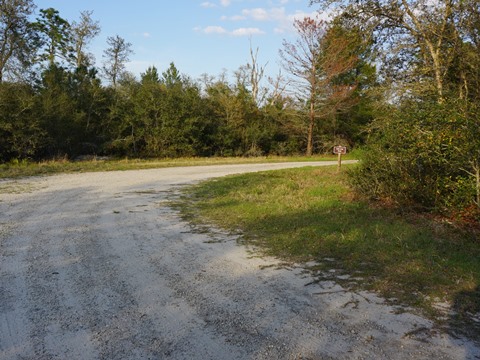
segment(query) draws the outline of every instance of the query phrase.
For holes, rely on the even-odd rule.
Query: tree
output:
[[[319,107],[319,117],[322,121],[323,129],[323,146],[325,151],[331,151],[331,148],[337,144],[352,146],[361,139],[362,128],[372,120],[372,106],[373,100],[372,89],[376,84],[376,68],[373,64],[371,45],[371,37],[353,24],[343,22],[341,18],[335,18],[329,25],[322,40],[322,54],[319,62],[324,70],[321,99]]]
[[[109,151],[118,155],[133,155],[137,156],[142,147],[140,143],[142,126],[141,121],[135,114],[135,101],[140,87],[138,82],[135,78],[123,75],[119,82],[119,86],[114,88],[110,87],[107,89],[110,96],[110,101],[108,115],[104,122],[105,132],[110,133],[111,141],[106,145]]]
[[[78,139],[82,133],[80,126],[77,122],[77,107],[75,99],[72,95],[69,82],[70,73],[63,67],[54,64],[42,72],[42,83],[37,98],[40,104],[40,110],[38,115],[41,120],[42,128],[48,133],[48,141],[45,155],[52,156],[59,156],[72,155],[76,150]]]
[[[324,117],[330,116],[333,112],[337,111],[339,107],[355,87],[353,83],[343,84],[335,80],[352,69],[358,60],[357,54],[352,52],[350,40],[346,37],[338,34],[323,21],[307,17],[302,20],[295,20],[294,25],[299,37],[295,43],[284,41],[283,48],[280,53],[284,69],[294,77],[292,83],[298,96],[308,105],[308,123],[306,156],[311,156],[313,152],[313,141],[315,124],[320,107]]]
[[[267,94],[267,105],[274,105],[277,101],[281,101],[283,97],[286,92],[286,89],[289,85],[289,81],[285,78],[280,70],[278,74],[274,77],[270,76],[267,78],[270,88]]]
[[[445,101],[445,78],[447,70],[455,57],[455,44],[458,40],[459,30],[455,19],[461,11],[463,1],[447,0],[432,1],[428,0],[403,0],[399,1],[383,0],[362,1],[352,0],[311,0],[311,3],[319,3],[324,10],[333,4],[343,9],[343,16],[356,23],[362,28],[375,34],[377,47],[384,57],[384,68],[388,71],[388,75],[398,79],[398,75],[404,75],[404,81],[413,80],[424,89],[431,82],[439,104]],[[408,91],[412,90],[412,82]]]
[[[455,56],[447,74],[448,81],[458,88],[458,92],[459,98],[471,101],[480,101],[480,2],[472,0],[466,0],[461,2],[459,9],[455,15],[455,21],[458,32],[458,40],[455,44]]]
[[[249,73],[249,82],[251,89],[252,96],[257,105],[260,105],[264,101],[265,93],[261,94],[261,82],[264,76],[265,70],[267,64],[260,66],[258,63],[258,54],[259,48],[257,47],[254,53],[251,42],[250,45],[250,51],[251,63],[248,63],[246,68]]]
[[[91,40],[93,40],[100,32],[100,26],[98,21],[94,21],[91,17],[93,13],[92,11],[84,11],[80,13],[80,22],[73,22],[71,27],[75,52],[76,66],[78,68],[84,66],[89,65],[89,61],[92,57],[92,55],[86,53],[85,48]]]
[[[136,118],[141,122],[137,135],[142,137],[145,148],[143,152],[151,156],[160,156],[164,150],[164,140],[162,132],[165,124],[165,119],[162,115],[162,110],[165,104],[166,90],[166,86],[161,84],[156,66],[150,66],[145,73],[141,73],[141,85],[136,95],[134,103]]]
[[[30,24],[28,18],[32,13],[35,7],[33,0],[2,0],[0,3],[0,83],[3,81],[5,74],[13,69],[16,61],[24,65],[28,63],[29,55],[32,51],[32,41],[33,39]]]
[[[146,83],[154,84],[158,84],[160,83],[160,79],[157,68],[155,66],[151,66],[145,71],[146,72],[141,74],[141,80],[142,84],[148,84]]]
[[[133,54],[132,45],[131,43],[127,42],[123,38],[118,35],[107,38],[107,43],[109,46],[104,52],[103,56],[105,59],[103,70],[108,79],[109,79],[115,88],[119,79],[122,74],[125,70],[125,65],[129,60],[129,56]]]
[[[167,88],[171,88],[182,84],[182,79],[180,73],[173,62],[172,62],[167,70],[162,73],[162,77],[161,82],[166,85]]]
[[[355,170],[352,181],[358,191],[377,199],[385,199],[390,203],[443,213],[449,216],[466,216],[480,222],[480,148],[479,121],[480,49],[479,45],[480,3],[476,0],[455,1],[451,0],[384,1],[380,0],[364,1],[314,0],[324,7],[335,4],[343,10],[341,17],[343,22],[356,25],[361,31],[372,32],[381,70],[382,88],[392,94],[383,105],[369,128],[369,140],[360,166]]]
[[[315,120],[316,106],[318,91],[318,60],[320,56],[320,43],[325,31],[325,24],[321,21],[307,17],[302,20],[294,20],[294,26],[299,37],[295,43],[290,43],[284,40],[283,44],[283,48],[280,52],[280,56],[283,62],[282,64],[285,70],[294,77],[293,85],[301,97],[306,97],[309,103],[309,119],[307,137],[307,144],[306,155],[311,156],[313,152],[313,135]]]
[[[36,29],[40,36],[39,41],[39,45],[44,48],[42,53],[40,55],[40,59],[48,61],[48,66],[51,67],[56,63],[57,58],[67,62],[68,63],[72,63],[73,59],[73,50],[70,24],[60,16],[59,11],[53,8],[40,9],[40,16],[33,25],[34,29]]]
[[[41,150],[45,142],[46,133],[42,128],[39,119],[39,111],[34,91],[29,85],[25,84],[4,82],[0,84],[0,139],[0,161],[8,161],[12,159],[24,159],[35,158]]]
[[[102,133],[102,122],[108,115],[108,98],[105,89],[101,86],[101,82],[97,75],[97,70],[93,68],[87,69],[84,65],[77,68],[68,75],[68,92],[75,104],[75,114],[72,114],[72,119],[74,116],[77,127],[79,145],[78,150],[83,154],[97,154],[101,149],[102,141],[105,141],[105,134]]]

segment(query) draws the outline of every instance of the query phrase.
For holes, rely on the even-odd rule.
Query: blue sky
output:
[[[106,38],[117,34],[130,42],[135,53],[127,67],[137,76],[149,66],[153,65],[163,72],[172,60],[182,73],[197,79],[204,73],[217,76],[225,69],[230,74],[250,60],[250,40],[254,49],[259,47],[258,60],[262,65],[268,62],[266,72],[271,75],[278,74],[278,50],[282,47],[282,39],[294,40],[292,25],[294,19],[315,14],[316,7],[310,7],[308,0],[179,0],[172,1],[154,0],[83,0],[79,1],[67,0],[35,0],[38,10],[51,7],[59,10],[61,16],[69,21],[78,20],[80,12],[84,10],[93,10],[93,18],[99,21],[102,29],[101,33],[90,46],[90,51],[95,55],[97,67],[101,64],[103,51],[106,47]]]

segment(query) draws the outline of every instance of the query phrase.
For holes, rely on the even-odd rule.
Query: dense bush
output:
[[[30,157],[35,156],[43,146],[45,141],[45,133],[41,126],[38,115],[38,102],[34,95],[33,90],[27,85],[22,84],[0,83],[0,162]]]
[[[361,165],[352,173],[351,182],[359,192],[372,198],[386,200],[398,205],[438,211],[449,215],[458,214],[471,218],[476,217],[479,221],[479,194],[478,173],[480,161],[480,112],[478,106],[459,101],[449,101],[442,103],[424,101],[420,102],[408,102],[398,108],[390,108],[382,118],[378,118],[372,125],[369,141],[364,151]]]

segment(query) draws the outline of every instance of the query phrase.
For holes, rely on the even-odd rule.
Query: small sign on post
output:
[[[343,155],[347,153],[347,148],[344,146],[334,146],[333,151],[334,154],[338,154],[338,167],[339,171],[341,167],[341,159],[342,155]]]

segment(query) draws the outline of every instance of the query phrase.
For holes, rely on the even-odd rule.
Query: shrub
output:
[[[351,183],[357,191],[372,198],[387,200],[399,206],[406,206],[430,210],[450,215],[479,207],[478,198],[478,167],[480,163],[480,113],[475,105],[456,102],[448,102],[444,104],[421,102],[409,102],[399,108],[389,112],[390,117],[376,119],[370,129],[371,133],[359,167],[352,172]]]

